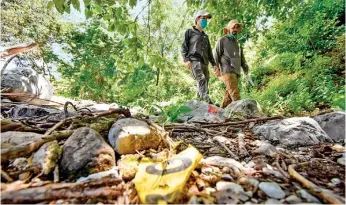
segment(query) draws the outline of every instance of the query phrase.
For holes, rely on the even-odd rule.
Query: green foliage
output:
[[[180,55],[180,48],[184,31],[193,24],[193,13],[203,8],[214,15],[206,30],[213,45],[222,34],[222,28],[232,19],[237,19],[245,25],[239,36],[239,42],[248,46],[245,54],[251,53],[247,59],[251,63],[250,71],[256,86],[251,88],[244,78],[240,83],[242,97],[257,99],[264,110],[270,113],[296,113],[313,110],[317,107],[325,105],[345,109],[345,81],[344,77],[345,61],[344,47],[345,43],[344,26],[337,26],[337,16],[344,8],[344,2],[340,0],[306,0],[302,1],[296,0],[281,1],[271,0],[248,1],[242,0],[188,0],[184,5],[175,0],[151,0],[145,1],[144,9],[137,14],[129,14],[139,1],[135,0],[104,1],[96,0],[83,0],[84,8],[79,0],[48,0],[32,0],[28,1],[16,0],[2,3],[2,28],[5,42],[20,42],[32,40],[39,44],[40,51],[36,59],[43,59],[46,65],[54,64],[62,75],[62,80],[56,82],[56,91],[68,97],[88,99],[106,102],[116,102],[122,105],[142,107],[150,111],[154,105],[163,112],[164,117],[173,122],[180,113],[188,112],[187,108],[181,105],[186,101],[196,97],[194,88],[195,84],[190,72],[184,68]],[[210,95],[214,103],[221,103],[225,88],[223,84],[211,71],[211,78],[209,82]],[[85,14],[88,20],[82,23],[62,23],[60,14],[69,13],[72,7]],[[71,58],[71,61],[66,61],[53,52],[52,43],[58,43]]]
[[[179,115],[190,112],[193,110],[190,107],[179,104],[175,104],[166,108],[165,115],[167,116],[167,120],[171,122],[175,122],[179,116]]]

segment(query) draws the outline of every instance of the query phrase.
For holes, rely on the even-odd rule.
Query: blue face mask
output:
[[[203,19],[200,21],[200,25],[202,28],[203,30],[206,26],[207,28],[208,21],[205,19]]]

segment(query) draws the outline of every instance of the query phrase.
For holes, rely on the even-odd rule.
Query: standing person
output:
[[[208,63],[210,62],[214,68],[215,73],[216,72],[220,71],[216,66],[208,36],[203,30],[208,24],[208,19],[212,19],[212,15],[203,10],[200,10],[195,16],[195,25],[191,28],[187,29],[185,33],[181,51],[185,64],[187,69],[192,71],[192,75],[197,82],[197,94],[198,98],[211,104],[212,104],[209,94],[208,86],[209,78]]]
[[[231,20],[228,24],[224,29],[224,36],[220,38],[217,42],[216,47],[214,51],[214,57],[216,61],[216,64],[220,69],[221,76],[220,77],[224,83],[226,87],[226,91],[223,99],[222,108],[226,107],[233,101],[240,100],[240,91],[238,86],[238,82],[240,75],[240,67],[242,67],[245,75],[248,75],[248,66],[245,60],[243,50],[240,46],[235,36],[243,29],[243,25],[236,20]]]

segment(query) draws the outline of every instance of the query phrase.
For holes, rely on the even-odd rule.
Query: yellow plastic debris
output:
[[[134,181],[137,192],[142,203],[149,204],[162,204],[171,203],[178,197],[187,181],[190,175],[197,165],[202,158],[202,156],[197,149],[190,145],[189,147],[177,155],[171,158],[164,162],[158,163],[153,162],[150,158],[143,158],[140,163],[138,171],[136,174]]]

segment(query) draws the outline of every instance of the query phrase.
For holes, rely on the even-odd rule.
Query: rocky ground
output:
[[[155,122],[156,116],[146,116],[116,105],[98,104],[91,102],[63,102],[53,105],[38,106],[27,103],[15,103],[2,98],[1,109],[1,203],[47,203],[51,204],[74,203],[107,203],[129,204],[166,202],[171,203],[209,204],[213,203],[224,204],[272,204],[325,203],[330,204],[345,203],[345,113],[338,111],[323,113],[317,116],[287,118],[280,116],[267,117],[259,109],[257,103],[251,100],[240,100],[223,109],[193,100],[185,103],[192,111],[180,115],[177,123],[166,124]]]

